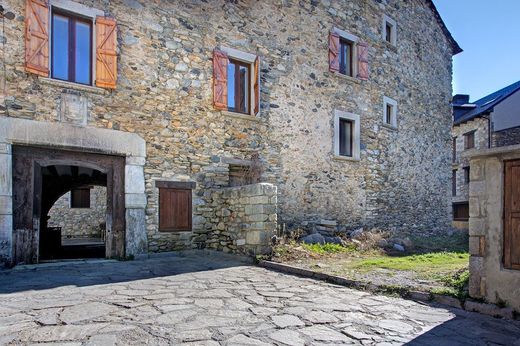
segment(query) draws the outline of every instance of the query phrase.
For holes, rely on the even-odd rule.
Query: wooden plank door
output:
[[[505,199],[504,204],[504,267],[510,269],[515,269],[520,270],[520,160],[505,161],[504,192]]]

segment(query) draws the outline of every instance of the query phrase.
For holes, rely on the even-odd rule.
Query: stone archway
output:
[[[136,134],[113,130],[74,126],[69,124],[45,122],[14,118],[6,118],[0,117],[0,262],[13,265],[13,192],[12,149],[13,145],[40,147],[51,149],[64,149],[78,152],[120,156],[124,157],[124,212],[125,218],[124,235],[124,256],[138,255],[147,252],[147,238],[145,224],[145,215],[146,199],[144,181],[144,168],[146,153],[145,141]]]

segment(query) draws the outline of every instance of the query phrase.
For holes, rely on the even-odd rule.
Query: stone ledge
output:
[[[64,81],[39,76],[38,78],[41,83],[45,85],[53,86],[85,92],[102,95],[107,95],[110,93],[106,90],[98,87],[85,85]]]

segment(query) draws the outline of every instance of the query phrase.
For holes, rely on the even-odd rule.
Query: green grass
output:
[[[302,247],[307,251],[322,255],[323,254],[340,253],[345,252],[349,252],[355,250],[355,247],[353,246],[346,247],[339,244],[328,243],[322,244],[310,244],[302,243]]]
[[[469,259],[469,254],[460,252],[440,252],[436,253],[432,253],[395,257],[385,256],[381,256],[374,258],[366,258],[351,264],[351,267],[363,271],[370,271],[379,268],[400,271],[411,271],[416,272],[419,277],[428,278],[435,278],[440,279],[445,276],[445,273],[451,273],[455,271],[467,268]]]

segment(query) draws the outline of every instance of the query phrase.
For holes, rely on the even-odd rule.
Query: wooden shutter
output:
[[[258,56],[255,60],[254,65],[254,115],[258,114],[260,107],[260,94],[259,65],[259,58]]]
[[[329,35],[329,71],[334,72],[339,72],[340,66],[339,60],[340,58],[340,38],[338,34],[331,32]]]
[[[117,35],[116,22],[114,19],[105,17],[96,17],[96,86],[109,89],[115,89],[117,80]]]
[[[505,172],[504,187],[505,191],[504,210],[504,268],[520,270],[520,160],[516,160],[514,161],[505,161]]]
[[[213,101],[215,109],[223,110],[227,110],[228,107],[227,102],[227,71],[228,59],[227,55],[223,52],[217,49],[215,49],[213,53]]]
[[[365,80],[368,80],[369,75],[368,54],[368,44],[365,42],[360,42],[357,44],[358,56],[358,78]]]
[[[159,188],[159,231],[167,232],[178,231],[190,231],[192,228],[192,189]]]
[[[70,207],[73,208],[90,208],[90,189],[88,188],[82,188],[80,189],[75,189],[71,190],[71,198]]]
[[[49,75],[49,9],[47,1],[43,0],[26,0],[26,6],[25,29],[25,68],[27,72],[33,73],[41,76],[48,77]]]

